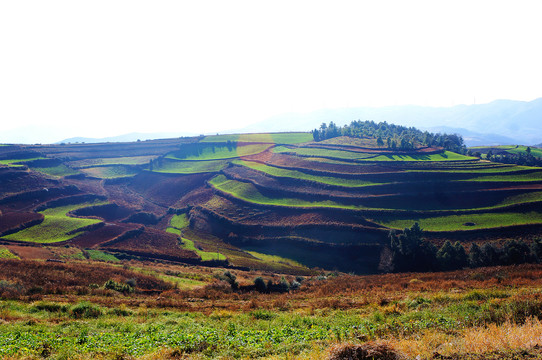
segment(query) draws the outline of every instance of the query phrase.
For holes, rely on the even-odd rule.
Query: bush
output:
[[[398,360],[403,358],[396,351],[386,344],[378,344],[370,343],[360,344],[347,343],[335,345],[331,348],[328,360]]]
[[[71,317],[78,319],[91,318],[97,318],[103,314],[99,306],[93,304],[88,302],[81,302],[71,307],[69,312]]]
[[[268,290],[267,286],[263,278],[261,277],[257,277],[254,281],[254,283],[256,291],[263,293],[267,292]]]
[[[127,293],[133,293],[134,291],[134,287],[130,286],[129,282],[128,284],[129,279],[126,284],[116,282],[116,281],[110,279],[104,284],[104,288],[112,290],[126,294]],[[135,283],[135,280],[132,282]]]
[[[232,289],[232,290],[236,290],[239,288],[239,284],[236,280],[236,276],[229,271],[225,271],[223,274],[223,280],[224,280],[229,283]]]

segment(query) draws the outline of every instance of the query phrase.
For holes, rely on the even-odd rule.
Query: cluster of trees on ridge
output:
[[[514,164],[526,166],[542,166],[542,158],[536,157],[533,155],[530,147],[527,147],[526,152],[522,154],[522,152],[515,154],[507,152],[496,154],[490,149],[486,155],[486,159],[495,162],[503,163],[508,164]],[[474,157],[475,156],[481,157],[481,153],[473,153]]]
[[[509,240],[501,246],[488,242],[480,246],[475,243],[471,244],[468,253],[459,240],[453,244],[448,240],[438,249],[435,245],[423,239],[423,232],[417,222],[410,229],[406,229],[399,235],[394,231],[390,232],[391,262],[391,272],[406,272],[410,271],[425,272],[457,270],[468,267],[473,268],[486,266],[509,265],[528,263],[542,263],[542,239],[537,239],[529,246],[522,240]]]
[[[328,124],[322,123],[319,128],[312,131],[313,138],[316,142],[340,136],[363,137],[372,137],[377,139],[377,145],[381,147],[386,147],[390,149],[407,150],[414,149],[419,146],[437,146],[456,153],[466,154],[467,150],[462,137],[456,134],[436,134],[419,130],[414,127],[407,127],[398,125],[390,124],[386,122],[375,123],[374,121],[364,121],[359,120],[350,122],[350,125],[338,126],[332,121]]]

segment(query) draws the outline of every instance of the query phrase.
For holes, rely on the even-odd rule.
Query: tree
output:
[[[483,257],[482,252],[479,246],[475,243],[473,243],[470,248],[469,251],[469,265],[472,269],[473,268],[479,267],[483,265]]]
[[[422,239],[423,232],[418,223],[416,223],[410,228],[404,229],[402,234],[397,235],[394,231],[390,232],[390,244],[392,255],[393,271],[429,271],[434,269],[435,261],[435,249],[433,245],[427,242]]]
[[[267,286],[263,278],[261,277],[257,277],[256,279],[255,277],[254,283],[256,291],[263,293],[264,293],[268,291]]]
[[[378,136],[377,141],[377,146],[379,147],[383,147],[384,145],[384,143],[381,136]]]

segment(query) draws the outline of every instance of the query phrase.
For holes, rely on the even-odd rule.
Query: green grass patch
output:
[[[108,179],[134,176],[141,171],[136,168],[128,166],[116,165],[111,166],[89,167],[80,169],[81,172],[87,175],[92,177],[104,179]]]
[[[23,165],[18,163],[32,162],[31,161],[47,159],[43,157],[33,157],[35,158],[17,159],[10,159],[0,160],[0,164],[3,165],[9,165],[18,166]]]
[[[88,249],[90,250],[85,250],[89,258],[89,259],[97,261],[110,262],[119,262],[120,260],[112,254],[108,253],[98,250],[92,250]]]
[[[13,254],[10,250],[4,247],[0,247],[0,259],[20,259],[17,255]]]
[[[217,135],[211,136],[207,136],[200,142],[225,142],[229,141],[234,142],[238,141],[241,142],[264,142],[274,144],[294,144],[298,143],[309,142],[313,140],[313,137],[311,133],[299,132],[292,132],[290,133],[268,133],[246,134]]]
[[[266,205],[286,206],[297,207],[318,207],[341,208],[357,210],[366,209],[365,207],[341,204],[333,201],[315,201],[313,202],[291,197],[274,198],[263,195],[251,184],[227,179],[224,175],[219,175],[208,181],[211,185],[218,189],[235,197],[252,203]]]
[[[201,250],[197,248],[192,240],[184,238],[181,238],[181,239],[183,243],[182,248],[196,252],[201,258],[202,261],[225,260],[226,260],[226,256],[217,252],[209,252]]]
[[[196,252],[202,261],[223,260],[227,260],[225,255],[215,252],[208,252],[197,248],[192,240],[181,237],[182,243],[181,247],[184,249],[189,250]],[[166,232],[175,234],[182,237],[182,230],[190,225],[186,214],[181,214],[179,215],[174,215],[170,221],[170,227],[166,228]]]
[[[375,153],[369,153],[355,152],[343,150],[338,150],[315,148],[304,147],[294,148],[290,148],[282,146],[278,146],[273,148],[273,152],[278,153],[291,153],[302,156],[319,157],[327,157],[339,159],[354,160],[360,160],[375,156]]]
[[[88,159],[73,161],[69,165],[75,168],[79,168],[92,167],[106,165],[142,165],[147,164],[153,159],[157,156],[135,156],[133,157],[124,157],[102,158],[96,158]]]
[[[270,255],[254,251],[244,251],[259,259],[266,262],[271,263],[278,263],[285,264],[293,266],[301,267],[305,267],[305,266],[298,262],[294,260],[286,258],[276,255]]]
[[[269,148],[270,144],[251,144],[240,146],[221,146],[197,143],[195,144],[189,144],[185,145],[179,150],[168,154],[165,158],[177,160],[214,160],[227,159],[251,155],[257,154]]]
[[[507,152],[515,154],[520,154],[527,155],[527,146],[519,146],[511,149],[507,150]],[[537,148],[533,147],[530,147],[531,152],[531,156],[532,155],[536,157],[542,157],[542,149]]]
[[[481,176],[473,178],[466,180],[462,181],[474,181],[481,182],[485,181],[496,182],[523,182],[538,181],[542,181],[542,171],[538,171],[540,172],[535,172],[519,174],[509,174],[486,176]]]
[[[68,212],[81,208],[89,206],[106,204],[106,202],[95,202],[93,203],[87,203],[50,208],[40,212],[44,217],[44,221],[37,225],[31,227],[3,237],[4,239],[40,243],[52,243],[66,241],[80,234],[80,232],[75,231],[83,227],[101,222],[101,220],[93,219],[76,218],[67,216]],[[71,234],[68,232],[75,232]]]
[[[50,176],[57,177],[61,177],[71,175],[79,174],[79,172],[75,170],[70,168],[63,164],[60,164],[60,165],[48,167],[31,167],[30,166],[31,170],[39,172]]]
[[[188,214],[181,214],[179,215],[175,215],[171,218],[170,222],[170,226],[174,227],[174,228],[182,230],[184,228],[189,226],[189,221],[187,215]]]
[[[182,161],[165,159],[159,164],[155,164],[152,171],[157,172],[170,173],[185,174],[208,173],[218,172],[224,168],[227,164],[227,161],[222,160],[214,161]]]
[[[471,157],[463,155],[448,151],[437,154],[422,154],[402,155],[396,154],[382,155],[372,158],[366,159],[366,161],[430,161],[434,162],[439,161],[457,161],[474,160],[478,159],[475,157]]]
[[[528,170],[538,170],[541,168],[523,166],[510,165],[506,166],[495,166],[479,167],[475,169],[462,169],[462,166],[455,169],[426,169],[420,169],[410,170],[406,169],[405,171],[410,172],[434,172],[457,173],[467,173],[476,176],[479,174],[496,174],[501,173],[520,172]]]
[[[419,223],[423,230],[430,231],[446,231],[469,230],[495,228],[508,226],[534,224],[542,224],[542,213],[538,212],[530,212],[528,213],[492,213],[474,214],[456,215],[428,218],[422,218],[378,220],[373,221],[390,228],[399,229],[410,228],[415,222]],[[470,226],[464,225],[469,224]]]
[[[346,179],[334,177],[312,175],[300,171],[284,169],[271,166],[255,162],[240,160],[238,160],[233,162],[233,163],[251,168],[252,169],[277,177],[292,178],[312,181],[325,184],[349,187],[361,187],[375,185],[380,185],[377,183],[352,179]]]

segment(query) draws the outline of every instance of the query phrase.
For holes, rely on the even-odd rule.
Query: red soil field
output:
[[[26,246],[18,245],[5,245],[9,250],[22,259],[30,259],[28,260],[37,259],[51,259],[56,257],[51,251],[44,247],[30,245]]]
[[[9,230],[22,229],[31,225],[32,224],[36,224],[44,219],[43,215],[38,213],[30,212],[13,212],[9,213],[4,213],[0,214],[0,234],[3,234]]]
[[[112,240],[125,233],[130,230],[133,230],[139,227],[138,225],[130,224],[121,224],[106,223],[106,225],[95,230],[86,233],[71,240],[70,243],[81,248],[91,248]]]
[[[168,207],[176,203],[179,199],[193,190],[203,185],[206,180],[210,179],[214,175],[210,174],[176,175],[148,172],[143,172],[132,179],[128,187],[145,197],[147,199],[161,206]]]
[[[256,155],[244,157],[244,160],[253,161],[293,170],[305,171],[311,173],[317,173],[321,175],[350,174],[363,174],[378,173],[395,172],[398,170],[392,166],[377,164],[337,164],[307,160],[299,157],[283,154],[276,154],[269,151],[266,151]]]
[[[190,259],[194,260],[199,258],[195,252],[185,250],[180,247],[180,240],[177,235],[148,228],[145,228],[140,234],[109,244],[103,246],[110,250],[130,253],[141,256],[147,256],[152,258],[173,259]]]

